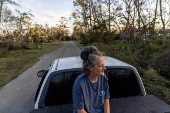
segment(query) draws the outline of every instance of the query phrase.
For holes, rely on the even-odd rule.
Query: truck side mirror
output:
[[[38,72],[37,75],[39,77],[43,77],[45,72],[45,70],[42,70]]]

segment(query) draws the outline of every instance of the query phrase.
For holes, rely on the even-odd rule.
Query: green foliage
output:
[[[140,50],[138,53],[138,57],[142,60],[147,60],[151,58],[150,56],[154,51],[154,49],[152,43],[148,40],[149,41],[145,40],[147,41],[142,42],[141,46],[139,50]]]
[[[87,39],[86,34],[82,33],[80,33],[80,38],[81,36],[82,42],[83,44],[87,44],[88,42],[88,37]]]
[[[10,43],[9,48],[8,46],[8,50],[20,50],[24,49],[29,50],[30,48],[29,49],[28,45],[21,43]]]
[[[127,44],[123,43],[124,42],[120,42],[118,43],[119,51],[124,51],[128,50],[128,48]]]
[[[0,57],[4,57],[8,55],[8,50],[6,48],[2,48],[1,50],[0,48]]]
[[[144,72],[143,77],[148,79],[155,80],[159,79],[159,75],[157,71],[150,67],[149,68],[148,70]]]
[[[4,48],[9,47],[10,43],[11,42],[6,42],[2,44],[2,48]]]
[[[164,37],[162,38],[158,38],[156,41],[157,44],[162,46],[166,44],[167,42]]]
[[[65,41],[70,41],[72,38],[69,36],[65,36]]]
[[[118,59],[128,63],[132,65],[137,68],[140,74],[143,75],[144,75],[144,70],[147,70],[148,65],[150,61],[160,56],[164,53],[164,51],[167,46],[168,42],[167,41],[164,45],[160,45],[157,43],[158,39],[154,39],[156,40],[147,40],[139,42],[132,43],[132,42],[125,43],[118,40],[112,42],[108,44],[104,43],[95,43],[89,44],[95,46],[100,50],[105,52],[107,56],[110,56]]]
[[[31,37],[33,37],[33,43],[40,43],[41,41],[39,36],[37,32],[36,34],[35,34]]]
[[[157,41],[158,45],[164,45],[164,41],[161,39],[160,39]]]
[[[54,36],[53,35],[49,35],[48,37],[48,41],[51,42],[55,41],[54,40]]]
[[[165,102],[170,105],[170,87],[169,89],[170,85],[170,81],[160,78],[154,80],[148,79],[143,78],[142,80],[145,87],[145,88],[147,95],[153,95],[157,97]]]
[[[29,37],[30,35],[30,33],[28,31],[26,34],[26,37]]]
[[[77,41],[75,42],[82,51],[87,45],[83,44],[81,44],[81,43]]]
[[[14,37],[19,37],[20,35],[20,34],[16,29],[13,31]]]
[[[45,41],[43,37],[41,35],[39,42],[42,43]]]

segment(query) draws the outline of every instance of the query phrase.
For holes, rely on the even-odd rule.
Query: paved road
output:
[[[40,58],[41,60],[33,66],[24,72],[15,79],[3,87],[2,88],[0,91],[0,113],[29,113],[34,107],[34,99],[38,85],[41,79],[36,76],[36,73],[40,70],[47,69],[51,62],[53,60],[57,58],[73,56],[79,56],[81,51],[80,48],[73,42],[71,41],[64,44],[64,45],[54,51],[54,52],[44,55]]]

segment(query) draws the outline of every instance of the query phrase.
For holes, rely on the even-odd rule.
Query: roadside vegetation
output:
[[[170,40],[168,39],[165,41],[157,39],[155,40],[146,40],[141,42],[137,42],[135,43],[129,42],[125,43],[120,41],[116,41],[108,44],[109,43],[97,43],[81,44],[77,42],[77,45],[82,49],[87,46],[91,45],[95,46],[101,51],[105,52],[106,56],[110,56],[130,64],[134,66],[138,71],[141,77],[145,87],[148,96],[149,95],[154,95],[165,102],[170,105],[170,78],[169,74],[170,64],[170,55],[167,58],[167,53],[167,49],[170,50],[169,48],[170,44]],[[164,60],[166,60],[169,59],[166,63]],[[159,66],[157,63],[159,60]],[[160,62],[160,61],[164,61],[164,62]],[[159,67],[159,68],[156,67],[160,66]]]
[[[87,45],[83,44],[82,45],[79,41],[75,41],[75,42],[82,51]]]
[[[39,57],[47,53],[52,52],[56,49],[62,45],[62,43],[60,42],[53,42],[55,43],[37,44],[26,45],[18,44],[2,44],[0,47],[0,88],[7,83],[18,76],[19,75],[39,61]]]

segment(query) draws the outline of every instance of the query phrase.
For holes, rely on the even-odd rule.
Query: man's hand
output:
[[[104,106],[103,107],[104,109],[104,113],[110,113],[110,106],[109,99],[105,99],[104,102]]]
[[[87,113],[84,109],[80,110],[77,109],[77,113]]]

